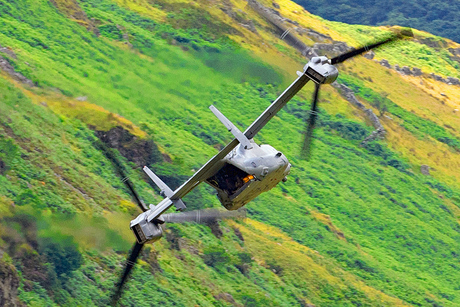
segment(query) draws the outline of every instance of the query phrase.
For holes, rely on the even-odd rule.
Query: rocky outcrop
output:
[[[289,44],[300,51],[303,55],[306,50],[308,50],[308,46],[304,44],[301,40],[296,37],[289,27],[285,26],[284,23],[287,22],[295,25],[299,24],[281,16],[279,12],[275,9],[266,7],[257,1],[255,0],[248,0],[248,4],[257,12],[274,26],[277,33],[283,39]]]
[[[19,261],[21,264],[21,273],[22,277],[26,280],[28,280],[24,282],[24,287],[26,291],[32,290],[33,287],[32,282],[38,282],[42,286],[47,289],[51,289],[53,285],[54,280],[50,277],[49,271],[46,265],[47,259],[42,255],[41,255],[36,251],[28,244],[24,244],[18,248],[15,253],[15,261]]]
[[[432,48],[437,49],[442,48],[446,48],[448,45],[447,41],[443,40],[441,40],[429,37],[425,37],[427,38],[419,38],[418,41],[422,44],[424,44]]]
[[[99,37],[99,30],[94,24],[87,16],[84,10],[80,7],[79,3],[75,0],[49,0],[60,12],[74,20],[81,25],[85,27]]]
[[[411,68],[407,66],[403,66],[401,67],[397,64],[395,64],[393,68],[398,72],[403,75],[406,75],[419,76],[423,75],[422,70],[416,67]],[[390,64],[386,60],[382,60],[381,62],[380,60],[381,65],[386,67],[390,69],[392,68]],[[382,64],[383,61],[385,61],[385,65]]]
[[[307,55],[318,56],[326,55],[330,58],[346,52],[354,48],[352,48],[345,43],[343,42],[334,42],[329,44],[327,43],[316,43],[307,51]]]
[[[264,17],[273,24],[277,26],[281,25],[285,20],[280,14],[277,10],[270,8],[266,7],[257,1],[255,0],[248,0],[248,4],[256,11]]]
[[[391,69],[391,65],[389,63],[386,59],[382,59],[379,63],[381,63],[379,64],[389,69]]]
[[[418,67],[413,67],[412,70],[412,75],[415,76],[422,76],[423,74],[421,70],[422,69],[416,68]]]
[[[405,75],[412,75],[412,71],[411,70],[408,66],[403,66],[401,69],[401,73]]]
[[[14,51],[7,47],[2,47],[0,44],[0,52],[5,54],[9,56],[14,59],[17,59],[17,57]]]
[[[460,85],[460,80],[457,78],[452,77],[448,77],[444,80],[448,83],[446,84],[456,85]]]
[[[448,51],[450,52],[455,56],[456,56],[460,57],[460,48],[449,48]]]
[[[437,81],[441,81],[442,83],[443,79],[441,76],[440,76],[433,73],[431,73],[430,76]]]
[[[258,33],[256,28],[255,25],[252,20],[247,20],[243,22],[240,22],[240,25],[254,33]]]
[[[22,83],[32,87],[34,86],[33,82],[24,76],[20,73],[16,72],[14,68],[9,62],[9,61],[1,56],[0,57],[0,70],[4,71],[14,79]]]
[[[111,148],[117,149],[121,155],[141,168],[146,165],[151,165],[162,161],[162,156],[158,149],[157,145],[151,140],[140,139],[125,129],[119,126],[118,126],[106,131],[96,131],[97,137]]]
[[[234,232],[237,237],[243,242],[244,242],[244,238],[239,228],[234,228]]]
[[[305,35],[307,36],[314,41],[319,42],[329,41],[333,41],[333,39],[328,35],[327,35],[320,33],[308,28],[305,28],[297,26],[293,30],[299,34],[301,35]]]
[[[386,132],[383,128],[377,128],[379,129],[375,130],[361,142],[361,146],[364,146],[368,143],[374,140],[381,139],[383,138]]]
[[[427,165],[421,165],[421,168],[420,169],[422,174],[425,175],[430,175],[430,167]]]
[[[6,173],[7,169],[6,163],[2,160],[0,158],[0,175],[4,175]]]
[[[346,100],[353,104],[355,106],[364,111],[365,110],[367,109],[362,103],[357,100],[355,95],[354,94],[354,93],[350,88],[343,84],[339,84],[338,82],[335,82],[331,84],[334,88],[338,89],[341,94],[346,98]]]
[[[227,293],[220,293],[216,295],[214,295],[215,300],[216,299],[222,301],[224,301],[234,306],[242,306],[241,304],[237,303],[231,294]]]
[[[442,77],[431,72],[430,77],[438,81],[445,83],[449,85],[460,85],[460,80],[457,78],[451,77],[449,76],[445,78]]]
[[[206,226],[210,227],[211,231],[215,237],[220,239],[223,235],[223,233],[221,229],[219,224],[216,219],[214,219],[206,222]]]
[[[334,88],[338,89],[341,94],[343,95],[346,100],[350,102],[350,103],[364,112],[376,130],[374,131],[360,143],[364,145],[371,141],[379,138],[383,138],[386,132],[379,119],[372,110],[365,107],[362,103],[358,101],[352,90],[345,85],[335,82],[331,84]]]
[[[243,14],[245,14],[242,10],[238,10],[236,13],[234,10],[233,4],[229,1],[223,1],[223,6],[219,8],[224,12],[224,13],[237,22],[242,26],[254,33],[258,33],[254,23],[253,20],[247,19],[241,16],[242,13]],[[241,14],[239,14],[238,12],[240,12]]]
[[[460,48],[449,48],[448,51],[453,55],[449,57],[451,58],[450,59],[455,61],[460,62]]]
[[[411,68],[407,66],[400,67],[397,63],[393,66],[392,67],[386,59],[383,59],[379,61],[381,65],[389,69],[393,69],[397,71],[399,73],[403,75],[414,76],[418,77],[419,76],[424,76],[429,77],[437,81],[445,83],[449,85],[455,85],[459,86],[460,84],[460,80],[457,78],[449,76],[445,78],[436,74],[432,73],[428,74],[424,74],[420,68],[414,67]]]
[[[19,286],[19,277],[15,267],[11,264],[7,263],[0,258],[0,306],[10,307],[14,307],[25,306],[19,302],[17,295],[17,291]],[[3,252],[1,252],[1,256],[3,256]]]
[[[374,59],[375,55],[375,52],[371,50],[371,51],[368,52],[363,54],[364,57],[371,60]]]

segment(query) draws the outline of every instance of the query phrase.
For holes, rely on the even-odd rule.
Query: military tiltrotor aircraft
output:
[[[215,107],[210,105],[211,110],[215,115],[235,138],[213,157],[182,185],[174,191],[145,165],[144,171],[159,188],[164,199],[156,205],[150,205],[148,210],[143,203],[135,196],[141,208],[144,212],[130,222],[130,227],[136,238],[136,242],[128,259],[126,266],[115,293],[111,299],[114,306],[121,294],[122,288],[144,244],[154,242],[161,238],[163,233],[161,225],[166,222],[176,220],[191,220],[190,216],[186,218],[186,213],[175,213],[162,214],[174,205],[178,211],[182,211],[187,207],[181,199],[201,183],[205,182],[215,189],[222,205],[228,210],[236,210],[242,207],[262,193],[270,190],[280,182],[285,180],[290,171],[291,165],[284,154],[267,144],[261,145],[256,144],[252,139],[308,81],[312,80],[316,85],[310,114],[307,124],[302,152],[303,158],[309,154],[311,137],[317,114],[317,104],[320,85],[333,83],[338,76],[338,70],[334,65],[374,48],[395,40],[398,36],[393,36],[389,38],[346,53],[330,59],[325,56],[313,57],[304,67],[302,72],[297,72],[298,77],[243,133]],[[219,213],[201,213],[204,218],[219,217]]]

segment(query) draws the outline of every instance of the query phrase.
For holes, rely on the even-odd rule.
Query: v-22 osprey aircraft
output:
[[[182,185],[176,191],[172,191],[163,181],[146,166],[143,168],[146,173],[160,189],[164,200],[155,206],[151,204],[149,209],[130,222],[130,227],[134,233],[139,244],[151,243],[159,239],[162,235],[162,228],[158,226],[163,222],[160,215],[174,205],[179,212],[187,208],[181,199],[202,182],[206,182],[217,191],[218,198],[224,207],[229,210],[237,210],[255,198],[260,194],[271,189],[286,178],[290,171],[291,166],[285,155],[268,144],[257,145],[252,139],[294,95],[311,79],[317,84],[332,83],[338,77],[338,69],[330,64],[326,57],[315,57],[304,67],[303,72],[298,72],[298,77],[243,133],[214,106],[209,108],[235,138]]]
[[[174,191],[145,165],[144,170],[147,174],[159,188],[164,199],[158,205],[152,205],[135,219],[131,221],[130,226],[136,237],[138,244],[151,243],[159,239],[162,235],[162,229],[159,224],[165,223],[161,215],[173,205],[179,212],[187,208],[181,199],[202,182],[205,182],[215,189],[222,205],[228,210],[237,210],[255,198],[260,194],[273,188],[280,182],[285,180],[290,171],[291,166],[285,155],[268,144],[259,145],[252,141],[254,137],[310,79],[316,84],[308,128],[305,136],[306,140],[303,150],[311,137],[317,112],[317,102],[320,85],[334,82],[338,76],[338,70],[334,65],[374,48],[397,39],[397,37],[391,37],[384,40],[346,53],[330,59],[325,56],[313,57],[304,67],[302,72],[297,71],[298,77],[243,133],[215,107],[210,105],[211,110],[215,115],[235,138],[210,160],[180,187]]]
[[[184,213],[176,213],[162,214],[174,205],[178,211],[183,211],[186,207],[182,198],[204,181],[216,190],[219,200],[229,213],[242,207],[263,192],[270,190],[286,178],[290,171],[291,165],[284,154],[267,144],[259,145],[254,142],[253,138],[308,81],[312,80],[316,84],[302,150],[305,156],[309,151],[309,146],[317,114],[317,104],[320,85],[334,82],[338,76],[338,70],[334,65],[374,48],[398,39],[398,35],[386,39],[345,53],[330,59],[325,56],[313,57],[304,67],[302,72],[297,72],[298,77],[243,133],[215,107],[210,105],[211,110],[215,115],[235,138],[213,157],[182,185],[174,191],[145,165],[144,171],[159,188],[164,199],[156,205],[150,205],[148,209],[139,198],[127,177],[123,180],[143,211],[138,217],[131,221],[130,226],[136,238],[136,242],[129,256],[124,270],[111,301],[115,306],[121,294],[122,288],[145,243],[153,243],[162,237],[163,231],[161,225],[166,222],[183,221],[195,221],[204,218],[217,218],[224,215],[218,212],[199,211]],[[121,176],[125,177],[120,167],[116,166]]]

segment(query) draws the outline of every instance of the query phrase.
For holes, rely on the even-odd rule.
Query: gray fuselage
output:
[[[257,145],[251,139],[252,149],[244,149],[240,144],[222,159],[223,165],[215,174],[205,181],[217,190],[218,197],[224,207],[229,210],[236,210],[252,200],[260,194],[273,188],[289,174],[290,170],[290,164],[285,156],[270,145]]]

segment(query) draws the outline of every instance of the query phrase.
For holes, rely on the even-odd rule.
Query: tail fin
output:
[[[229,120],[215,107],[212,105],[209,107],[214,114],[235,137],[242,145],[244,149],[252,149],[253,147],[251,143],[247,137]]]
[[[170,187],[168,186],[155,174],[146,166],[144,166],[143,170],[161,190],[160,195],[161,195],[166,198],[166,197],[170,199],[174,204],[175,205],[177,210],[181,211],[187,208],[186,207],[184,203],[181,199],[171,199],[171,198],[174,194],[174,193]]]

